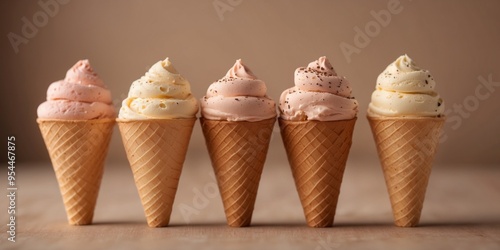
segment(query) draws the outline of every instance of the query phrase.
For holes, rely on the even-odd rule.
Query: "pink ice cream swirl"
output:
[[[295,86],[286,90],[281,94],[279,107],[282,119],[299,121],[312,120],[327,121],[346,120],[356,117],[358,110],[358,102],[351,96],[352,92],[349,81],[345,77],[337,75],[327,58],[323,56],[317,60],[309,64],[306,68],[302,67],[296,69],[295,74]]]
[[[37,112],[38,118],[47,119],[78,120],[85,120],[107,118],[115,119],[116,111],[112,104],[112,99],[110,91],[106,88],[103,82],[93,70],[90,65],[88,60],[79,60],[72,68],[67,71],[65,79],[52,83],[47,90],[47,101],[39,105]]]
[[[201,100],[201,111],[203,118],[211,120],[242,121],[248,121],[252,122],[259,121],[276,117],[276,103],[266,95],[267,89],[266,85],[263,81],[259,79],[242,63],[240,58],[223,78],[211,84],[208,89],[206,95]]]

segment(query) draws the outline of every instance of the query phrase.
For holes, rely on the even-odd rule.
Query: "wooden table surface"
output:
[[[252,226],[247,228],[230,228],[225,225],[225,217],[211,167],[205,159],[198,161],[189,158],[184,168],[172,214],[170,226],[165,228],[148,228],[128,164],[107,164],[93,223],[89,226],[68,226],[65,214],[55,177],[50,164],[43,164],[18,167],[17,242],[13,243],[6,240],[7,236],[3,229],[0,249],[209,249],[416,249],[500,249],[500,167],[481,168],[474,166],[451,167],[434,166],[429,185],[420,227],[412,228],[398,228],[392,225],[392,217],[389,201],[379,163],[348,162],[333,228],[312,229],[306,226],[299,200],[288,165],[266,163],[255,207]],[[0,200],[0,217],[5,229],[7,203],[5,198]]]

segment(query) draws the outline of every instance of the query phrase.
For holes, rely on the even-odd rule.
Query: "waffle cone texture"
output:
[[[103,173],[104,164],[115,121],[111,119],[83,120],[61,120],[37,119],[38,124],[51,160],[58,182],[61,194],[63,199],[69,224],[74,225],[86,225],[92,223],[93,215]]]
[[[242,227],[250,225],[259,184],[268,149],[269,144],[274,124],[276,120],[275,118],[254,122],[241,121],[235,122],[225,121],[209,120],[201,118],[201,124],[207,146],[218,184],[225,211],[228,225],[232,227]]]
[[[411,227],[416,226],[419,222],[429,178],[431,172],[432,164],[439,142],[439,134],[446,118],[441,117],[434,117],[396,118],[373,116],[368,116],[368,118],[376,144],[379,157],[382,166],[387,188],[390,198],[394,219],[395,225],[401,227]]]
[[[291,121],[279,119],[279,123],[282,137],[296,186],[306,219],[308,227],[328,227],[333,225],[336,208],[344,171],[349,152],[352,142],[352,137],[356,118],[355,119],[336,121]]]
[[[196,118],[190,119],[159,119],[127,121],[118,119],[117,121],[127,155],[149,227],[163,227],[168,225],[183,165],[192,131]]]

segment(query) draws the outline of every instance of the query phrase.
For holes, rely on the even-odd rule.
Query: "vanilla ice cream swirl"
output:
[[[191,93],[190,85],[189,81],[179,74],[167,57],[165,60],[155,63],[144,76],[132,83],[127,98],[122,102],[122,106],[119,113],[119,118],[129,120],[160,119],[192,118],[195,117],[199,109],[198,103]]]
[[[442,116],[444,112],[444,103],[438,93],[434,90],[436,84],[432,76],[429,71],[419,68],[411,58],[404,54],[390,64],[377,78],[376,90],[372,94],[371,102],[368,109],[369,115],[392,116],[414,116],[435,117]]]

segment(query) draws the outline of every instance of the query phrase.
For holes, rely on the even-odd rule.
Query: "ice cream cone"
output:
[[[117,120],[123,142],[145,213],[149,227],[162,227],[168,225],[177,188],[192,131],[196,118],[191,119],[160,119],[138,120],[127,120],[119,119]]]
[[[64,202],[69,224],[74,225],[86,225],[92,223],[95,206],[102,177],[104,164],[115,121],[111,119],[83,120],[62,120],[36,119],[39,126],[51,159],[52,163],[59,185],[61,194]]]
[[[341,184],[345,167],[352,141],[352,136],[356,118],[348,120],[334,121],[292,121],[279,119],[281,133],[296,186],[301,201],[308,226],[313,227],[327,227],[332,226],[335,214]]]
[[[376,144],[392,206],[393,214],[396,226],[405,227],[412,227],[418,224],[420,217],[432,164],[439,141],[439,134],[445,120],[443,117],[417,117],[413,118],[368,116],[368,118]]]
[[[273,127],[276,120],[275,118],[254,122],[241,121],[235,122],[211,120],[200,118],[201,124],[212,163],[216,176],[224,207],[228,225],[232,227],[241,227],[250,225],[260,179],[267,153]]]

